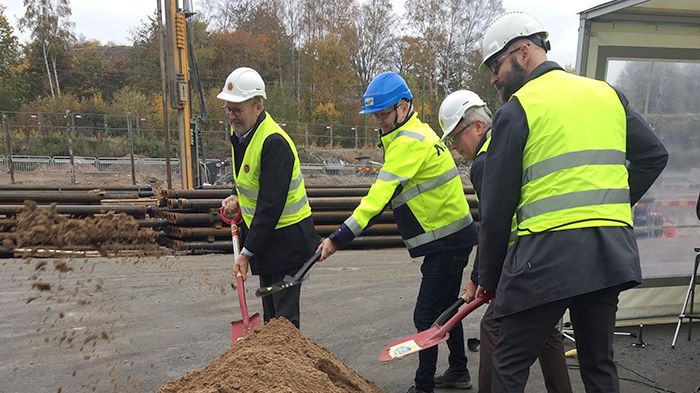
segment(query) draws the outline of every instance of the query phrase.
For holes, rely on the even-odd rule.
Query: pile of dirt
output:
[[[236,392],[255,393],[283,392],[290,393],[376,393],[383,392],[378,386],[362,377],[332,354],[309,340],[286,319],[274,319],[263,327],[234,345],[226,352],[203,368],[192,372],[161,387],[160,393],[232,393]]]
[[[135,218],[127,214],[110,212],[103,215],[81,219],[74,219],[58,214],[56,204],[52,204],[49,208],[39,208],[34,201],[27,201],[24,208],[17,216],[17,224],[15,230],[16,247],[47,246],[53,246],[63,248],[90,246],[104,253],[111,250],[128,249],[136,244],[147,253],[155,253],[158,249],[155,240],[155,232],[149,228],[140,228]]]

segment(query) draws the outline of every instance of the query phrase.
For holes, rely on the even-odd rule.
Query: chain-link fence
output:
[[[176,124],[171,124],[169,136],[164,129],[162,120],[129,113],[113,115],[65,111],[64,113],[26,112],[0,112],[2,124],[3,143],[0,147],[0,168],[9,173],[11,161],[15,172],[39,171],[49,173],[70,173],[74,180],[76,173],[127,174],[131,172],[163,179],[166,171],[165,155],[170,154],[171,170],[176,177],[180,171],[180,134]],[[298,147],[358,148],[377,146],[379,130],[365,125],[346,125],[279,121],[280,125],[285,129]],[[217,160],[222,161],[230,157],[229,126],[226,120],[209,119],[207,125],[219,125],[220,129],[199,129],[196,134],[200,145],[200,158],[202,167],[209,171],[210,163]],[[345,172],[372,174],[378,165],[369,163],[350,164],[335,162],[323,163],[308,163],[307,166],[318,165],[318,171],[325,173]],[[206,176],[210,179],[222,175],[218,172]],[[171,142],[166,146],[166,135]]]

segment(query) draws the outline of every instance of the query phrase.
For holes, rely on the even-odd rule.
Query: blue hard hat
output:
[[[404,79],[397,72],[388,71],[379,74],[369,84],[362,98],[362,110],[358,113],[363,114],[368,114],[380,111],[390,107],[398,102],[402,99],[412,100],[413,96]]]

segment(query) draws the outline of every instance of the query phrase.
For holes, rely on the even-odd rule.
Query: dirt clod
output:
[[[51,284],[47,282],[37,279],[32,284],[32,288],[35,288],[41,291],[49,291],[51,288]]]
[[[222,355],[203,368],[192,372],[161,387],[160,393],[232,393],[237,392],[254,393],[283,392],[296,393],[382,393],[381,389],[352,370],[334,355],[309,340],[286,319],[275,319],[249,336],[238,342]]]
[[[60,259],[54,261],[54,269],[65,273],[73,270],[66,262],[66,261]]]
[[[53,204],[48,208],[39,208],[34,201],[26,201],[23,209],[17,216],[17,224],[15,229],[16,247],[50,246],[65,250],[89,246],[98,251],[103,255],[107,255],[111,252],[140,246],[144,255],[156,254],[158,250],[154,231],[149,228],[140,228],[135,218],[127,214],[110,212],[102,215],[80,219],[70,218],[57,213],[57,205]],[[64,262],[53,265],[56,269],[64,272],[72,270]]]

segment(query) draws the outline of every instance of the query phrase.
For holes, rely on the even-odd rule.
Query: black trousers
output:
[[[287,319],[291,322],[298,328],[300,327],[300,302],[301,284],[262,298],[263,312],[263,318],[265,323],[274,318],[283,317]],[[293,276],[297,272],[298,268],[279,273],[261,274],[259,277],[261,287],[265,287],[282,280],[287,275]]]
[[[620,288],[617,286],[549,303],[500,318],[501,330],[493,355],[493,393],[516,393],[523,392],[528,378],[529,368],[542,350],[553,327],[569,307],[576,340],[580,372],[587,393],[619,393],[619,384],[617,371],[613,358],[613,343],[615,319]]]
[[[561,333],[553,327],[538,357],[547,393],[572,393],[572,390],[564,353],[564,347]],[[480,326],[480,344],[479,355],[480,359],[478,375],[478,393],[492,393],[493,354],[495,345],[500,333],[500,323],[494,319],[494,310],[495,302],[491,302],[483,315]]]
[[[458,299],[460,290],[463,271],[467,264],[469,255],[472,247],[464,249],[445,251],[426,255],[421,266],[422,280],[414,312],[414,325],[419,332],[430,328],[440,314]],[[434,387],[434,380],[438,355],[438,345],[419,352],[419,365],[415,375],[415,384],[417,388],[427,391],[432,391]],[[456,371],[463,371],[468,373],[464,342],[463,328],[460,321],[449,334],[447,344],[449,351],[449,368]]]

